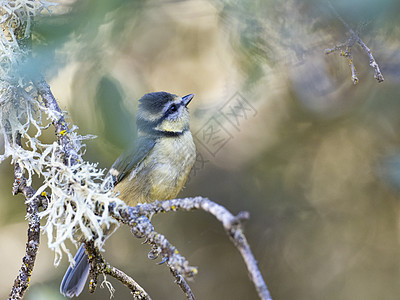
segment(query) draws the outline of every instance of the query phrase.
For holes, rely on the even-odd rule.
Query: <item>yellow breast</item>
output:
[[[196,151],[192,136],[189,130],[182,135],[175,137],[164,137],[159,139],[154,147],[143,161],[114,188],[114,191],[119,192],[119,198],[123,200],[129,205],[133,206],[139,203],[151,202],[157,200],[166,200],[175,198],[184,185],[196,158]]]

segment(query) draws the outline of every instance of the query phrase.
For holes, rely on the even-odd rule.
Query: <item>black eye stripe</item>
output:
[[[145,131],[150,129],[154,129],[159,125],[171,114],[175,112],[179,109],[179,107],[183,105],[183,103],[181,102],[179,103],[174,103],[170,105],[168,109],[164,112],[163,116],[161,116],[158,120],[152,121],[141,119],[137,119],[136,123],[137,123],[138,128],[139,128]],[[175,106],[176,109],[173,111],[171,111],[171,107],[174,106]]]
[[[166,112],[166,114],[168,114],[176,112],[182,104],[183,103],[174,103],[171,105],[170,106]]]

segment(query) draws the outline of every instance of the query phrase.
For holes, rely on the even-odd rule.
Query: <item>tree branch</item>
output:
[[[47,197],[44,195],[40,195],[33,198],[37,191],[28,184],[21,168],[18,163],[15,163],[14,168],[14,180],[12,192],[14,196],[21,193],[26,197],[27,215],[29,220],[28,231],[28,238],[26,246],[26,253],[22,260],[23,262],[11,291],[9,295],[9,299],[22,299],[28,287],[34,266],[40,242],[40,219],[38,215],[40,206],[47,207]],[[15,143],[17,146],[21,146],[21,134],[16,134]],[[13,137],[9,136],[10,140]]]
[[[350,34],[350,37],[347,42],[339,44],[332,48],[325,49],[325,54],[329,54],[340,50],[340,55],[347,58],[351,69],[352,75],[352,80],[354,84],[358,84],[359,80],[356,74],[356,69],[354,65],[352,54],[351,50],[355,43],[359,44],[361,48],[365,51],[369,58],[369,62],[370,66],[374,69],[374,77],[379,83],[384,81],[384,78],[381,72],[378,64],[373,56],[371,51],[361,39],[357,33],[351,28],[339,14],[330,1],[328,1],[329,6],[335,15],[343,24],[346,28]]]
[[[89,286],[89,290],[92,294],[96,291],[98,277],[100,274],[109,275],[113,277],[119,281],[124,285],[129,288],[136,299],[151,300],[150,296],[147,293],[140,285],[129,276],[122,271],[114,267],[107,263],[97,248],[95,247],[93,242],[89,242],[85,244],[85,248],[88,254],[90,266],[90,271],[89,275],[90,281]]]
[[[155,233],[150,225],[144,221],[149,219],[155,214],[172,211],[181,210],[187,211],[197,209],[201,209],[210,213],[216,217],[223,225],[227,233],[241,254],[246,264],[250,278],[254,284],[261,299],[272,299],[261,273],[258,268],[257,263],[253,255],[243,232],[242,225],[243,220],[248,219],[249,215],[247,212],[242,212],[235,216],[230,213],[226,208],[213,202],[206,198],[200,197],[179,199],[163,201],[157,201],[153,203],[142,204],[126,209],[117,209],[111,204],[109,208],[110,214],[119,221],[130,226],[132,231],[136,237],[144,237],[148,243],[153,244],[156,253],[162,253],[169,266],[172,266],[177,272],[185,277],[190,277],[197,273],[197,269],[189,266],[185,259],[177,253],[175,248],[163,240],[159,234]],[[177,265],[174,264],[179,261]]]
[[[23,176],[22,171],[18,163],[16,163],[14,168],[15,178],[13,189],[13,194],[23,193],[27,201],[27,215],[29,219],[28,234],[28,238],[26,246],[26,253],[22,260],[23,262],[11,291],[9,295],[9,299],[22,299],[28,287],[34,266],[40,241],[40,219],[38,215],[39,206],[41,202],[39,197],[31,198],[36,192],[31,186],[27,185],[27,179]]]

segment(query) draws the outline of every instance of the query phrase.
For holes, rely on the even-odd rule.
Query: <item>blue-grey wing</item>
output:
[[[136,141],[134,147],[131,147],[130,150],[124,152],[114,163],[111,168],[109,172],[113,178],[114,185],[121,181],[123,178],[138,166],[153,148],[156,143],[156,139],[152,137],[153,138],[145,137],[139,137]]]

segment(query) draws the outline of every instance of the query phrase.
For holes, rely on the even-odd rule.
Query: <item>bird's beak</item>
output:
[[[186,108],[187,106],[193,98],[194,96],[194,94],[189,94],[183,97],[182,98],[183,103],[185,106]]]

